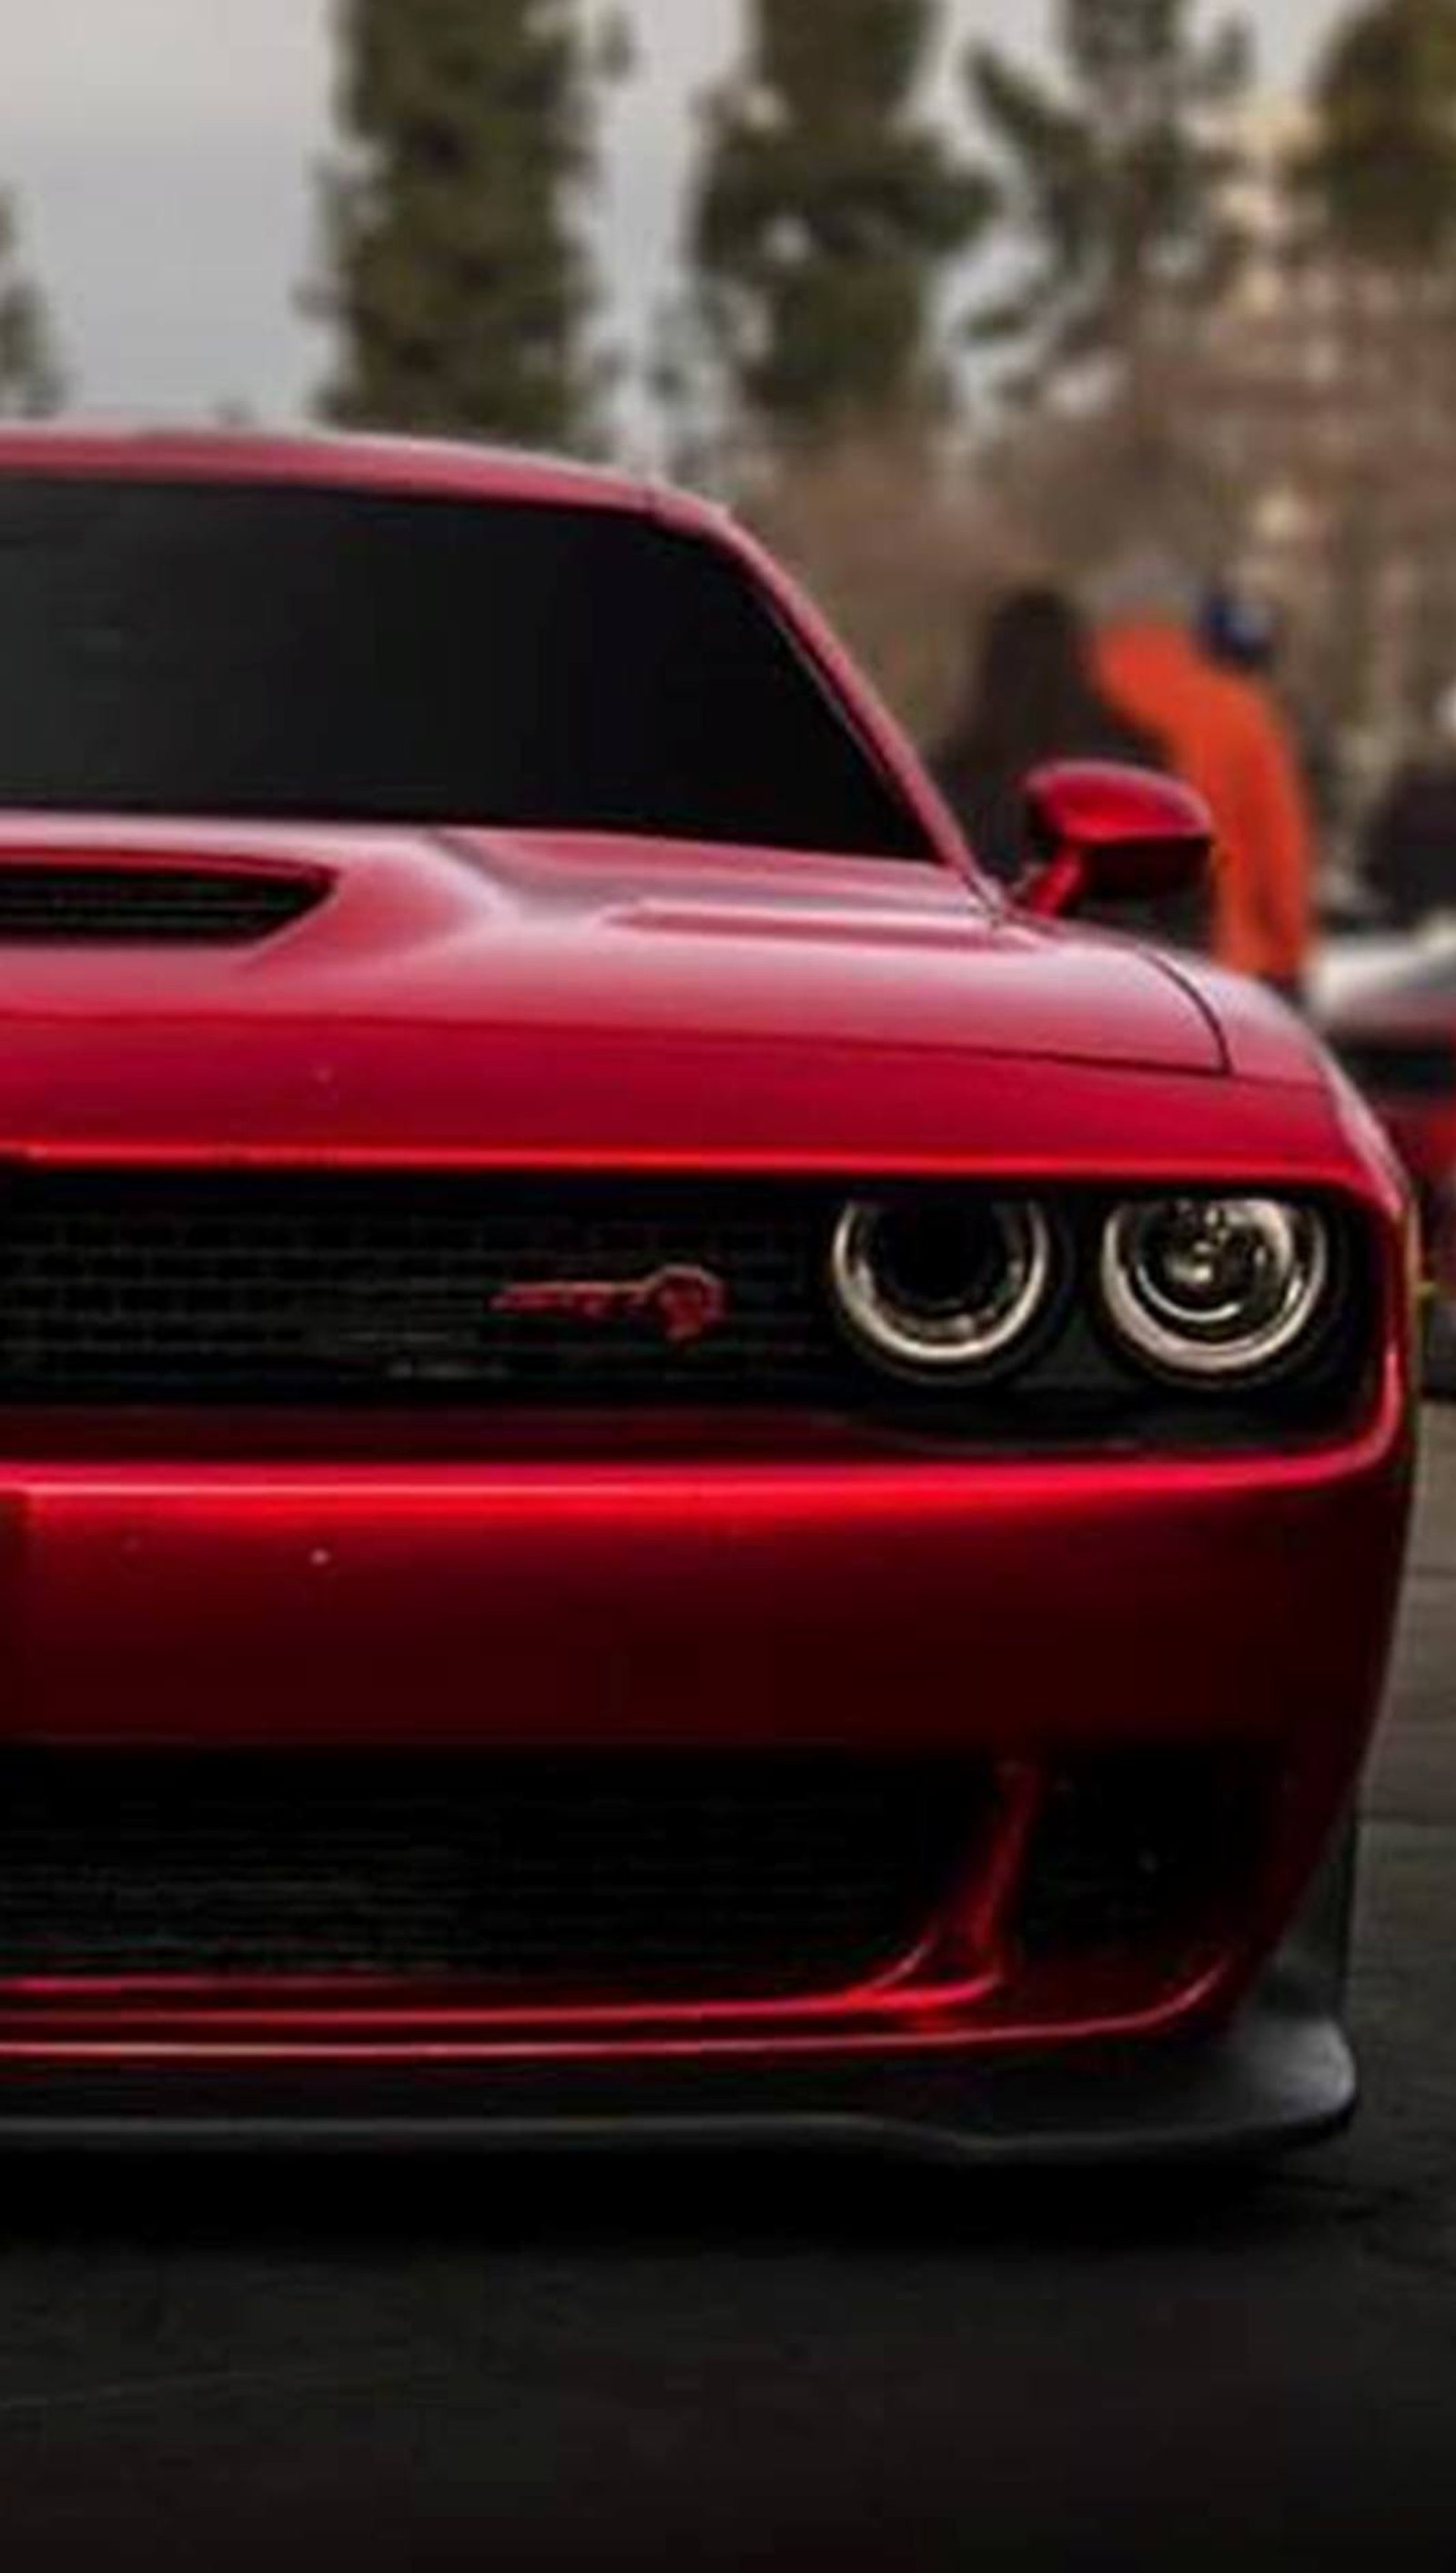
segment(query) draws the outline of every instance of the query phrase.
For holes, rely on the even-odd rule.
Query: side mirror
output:
[[[1174,779],[1138,768],[1092,762],[1066,762],[1045,766],[1032,775],[1026,791],[1036,860],[1017,891],[1023,905],[1044,918],[1072,913],[1085,901],[1106,904],[1166,900],[1195,893],[1208,877],[1215,841],[1214,821],[1201,798]]]

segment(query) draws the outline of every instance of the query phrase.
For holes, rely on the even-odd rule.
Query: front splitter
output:
[[[1256,1997],[1225,2029],[1196,2041],[1133,2049],[1073,2050],[1053,2060],[888,2060],[692,2063],[628,2071],[535,2064],[364,2075],[353,2069],[199,2074],[175,2067],[26,2078],[0,2099],[0,2150],[451,2151],[659,2147],[849,2147],[970,2165],[1063,2166],[1237,2157],[1313,2142],[1338,2130],[1352,2114],[1358,2092],[1353,2058],[1340,2024],[1276,1991]]]

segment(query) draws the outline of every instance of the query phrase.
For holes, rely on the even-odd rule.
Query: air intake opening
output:
[[[789,1997],[848,1989],[896,1968],[919,1946],[959,1882],[988,1800],[988,1776],[976,1762],[803,1753],[554,1752],[7,1752],[0,1756],[0,1979],[213,1979],[216,1990],[256,1978],[455,1982],[504,2004]]]
[[[314,910],[327,890],[327,880],[314,872],[259,867],[200,867],[127,858],[115,862],[44,859],[0,862],[0,944],[229,946],[259,943]]]
[[[1253,1755],[1179,1747],[1133,1750],[1073,1761],[1057,1774],[1029,1853],[1014,1926],[1023,1957],[1036,1964],[1101,1961],[1154,1950],[1166,1954],[1193,1946],[1214,1932],[1235,1889],[1247,1885],[1260,1863],[1270,1784],[1263,1763]]]

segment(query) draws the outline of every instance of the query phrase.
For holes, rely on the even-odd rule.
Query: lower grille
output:
[[[765,1998],[845,1990],[901,1962],[919,1943],[963,1877],[988,1791],[984,1774],[962,1763],[800,1755],[52,1754],[24,1752],[0,1758],[0,1978],[295,1978],[450,1981],[496,2003],[596,2005],[642,1998]]]

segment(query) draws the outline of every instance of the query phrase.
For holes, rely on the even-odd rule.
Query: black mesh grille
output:
[[[24,1436],[70,1436],[89,1408],[129,1407],[134,1435],[164,1435],[168,1407],[217,1408],[224,1436],[289,1436],[325,1413],[340,1431],[403,1410],[437,1436],[493,1411],[628,1407],[811,1410],[1013,1451],[1162,1441],[1201,1446],[1263,1444],[1274,1428],[1301,1433],[1347,1417],[1369,1339],[1367,1285],[1354,1258],[1340,1315],[1287,1378],[1213,1398],[1173,1393],[1119,1358],[1088,1316],[1101,1217],[1097,1200],[1066,1197],[1070,1285],[1024,1371],[958,1391],[935,1376],[922,1385],[884,1373],[859,1352],[834,1314],[828,1251],[845,1192],[830,1182],[427,1174],[49,1170],[18,1165],[0,1173],[0,1407],[50,1415],[24,1424]]]
[[[1408,1039],[1392,1038],[1343,1041],[1339,1047],[1340,1059],[1354,1083],[1372,1095],[1417,1098],[1456,1097],[1456,1045],[1439,1038]]]
[[[373,1400],[771,1398],[813,1386],[840,1362],[821,1306],[822,1215],[801,1193],[461,1180],[332,1179],[315,1176],[29,1174],[0,1189],[0,1397],[14,1399]],[[687,1269],[722,1283],[722,1318],[695,1339],[671,1340],[660,1294],[633,1292]],[[513,1292],[566,1281],[629,1290],[596,1313],[503,1310]]]
[[[911,1953],[957,1887],[985,1801],[984,1773],[963,1764],[826,1755],[621,1754],[603,1755],[7,1754],[0,1762],[0,1978],[192,1975],[454,1978],[502,1999],[604,2001],[642,1994],[764,1996],[846,1988]]]
[[[0,861],[0,943],[219,945],[256,943],[302,917],[322,899],[322,883],[310,876],[146,866],[81,866],[55,862],[28,865]]]

